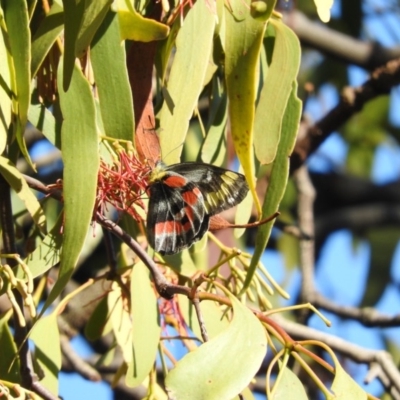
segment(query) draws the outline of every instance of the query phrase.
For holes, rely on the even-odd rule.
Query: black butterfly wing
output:
[[[203,195],[196,185],[188,181],[182,187],[171,187],[167,184],[168,180],[160,181],[151,184],[148,190],[149,194],[149,202],[147,220],[147,229],[149,244],[158,252],[163,255],[168,255],[177,253],[188,247],[193,243],[201,239],[208,229],[209,225],[209,217],[205,211]]]
[[[207,214],[211,215],[215,215],[240,203],[246,196],[249,189],[246,181],[244,175],[212,165],[193,162],[186,162],[165,167],[166,171],[170,171],[179,174],[198,187],[203,195],[204,199],[204,204]]]

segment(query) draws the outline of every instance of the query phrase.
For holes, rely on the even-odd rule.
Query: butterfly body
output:
[[[234,206],[242,201],[248,193],[248,187],[244,176],[240,174],[221,168],[212,165],[193,162],[187,162],[168,166],[158,163],[151,173],[149,179],[149,185],[147,191],[149,195],[149,203],[147,219],[147,231],[149,243],[156,251],[163,255],[168,255],[178,253],[202,238],[209,228],[209,217]]]

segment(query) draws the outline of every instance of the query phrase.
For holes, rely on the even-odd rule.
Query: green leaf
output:
[[[21,380],[19,371],[20,367],[19,358],[15,357],[17,353],[17,349],[12,335],[9,328],[8,324],[8,320],[11,313],[1,315],[0,320],[0,340],[1,346],[0,369],[0,375],[1,379],[15,383],[20,383]]]
[[[301,51],[299,41],[296,35],[281,21],[277,21],[272,18],[270,22],[275,29],[275,43],[273,51],[272,60],[267,72],[260,95],[255,116],[254,131],[254,143],[255,153],[257,158],[261,164],[270,164],[275,158],[281,133],[282,124],[288,99],[292,89],[292,82],[296,79],[300,63]]]
[[[4,157],[0,156],[0,173],[1,173],[18,196],[24,203],[35,224],[42,233],[46,233],[46,221],[43,209],[42,209],[40,204],[35,195],[29,187],[22,175],[14,165],[12,165],[11,161]]]
[[[266,23],[257,21],[250,15],[249,2],[241,0],[234,0],[229,3],[232,8],[232,12],[225,8],[226,31],[225,38],[225,72],[229,103],[229,114],[231,126],[231,132],[237,155],[242,166],[258,213],[262,213],[255,187],[255,170],[253,156],[253,130],[255,110],[256,90],[258,82],[258,71],[260,54]]]
[[[233,308],[234,315],[228,329],[187,355],[176,364],[175,368],[171,370],[166,379],[166,387],[170,397],[182,400],[210,400],[231,399],[245,389],[254,377],[264,359],[266,350],[266,337],[263,326],[250,310],[243,305],[234,296],[229,295]]]
[[[62,127],[62,156],[64,164],[63,185],[64,211],[64,232],[60,271],[58,279],[45,304],[44,309],[48,307],[61,292],[70,278],[76,265],[78,258],[83,247],[92,217],[95,202],[99,164],[98,145],[94,102],[90,85],[78,67],[74,67],[70,88],[68,92],[60,90],[60,104],[64,119]],[[63,60],[61,58],[58,73],[58,81],[62,82],[63,70]]]
[[[176,51],[167,85],[168,93],[173,103],[172,109],[165,101],[159,114],[160,122],[160,142],[164,161],[168,164],[179,162],[182,149],[182,143],[184,143],[188,128],[190,119],[196,106],[203,87],[213,43],[213,37],[215,26],[215,18],[206,2],[200,0],[188,11],[185,21],[176,38]],[[190,69],[190,80],[187,74]]]
[[[172,255],[167,255],[163,257],[168,265],[170,267],[177,273],[182,276],[191,277],[199,270],[194,262],[188,249],[186,249],[180,253]]]
[[[61,124],[57,121],[52,113],[48,110],[44,104],[35,104],[31,103],[28,112],[28,119],[30,123],[43,133],[44,136],[55,146],[59,149],[61,149]]]
[[[222,166],[226,157],[226,144],[225,131],[227,119],[227,94],[224,90],[218,78],[214,77],[213,82],[213,90],[212,101],[210,105],[210,113],[207,128],[207,134],[202,146],[201,153],[201,159],[206,163]]]
[[[132,96],[126,66],[126,54],[124,46],[120,45],[118,18],[114,14],[110,12],[97,32],[92,44],[91,53],[92,65],[99,96],[101,113],[103,123],[106,136],[132,141],[135,127]],[[110,73],[110,71],[118,71],[118,73]]]
[[[333,352],[329,352],[332,357],[335,365],[335,376],[331,388],[332,391],[335,395],[334,400],[346,400],[350,399],[355,400],[367,400],[368,396],[366,392],[354,381],[342,367]]]
[[[113,0],[85,0],[85,9],[81,25],[79,31],[75,49],[75,56],[79,58],[85,53],[89,46],[99,27],[103,21],[108,11]]]
[[[10,63],[10,55],[7,49],[7,42],[8,38],[5,34],[1,21],[0,22],[0,60],[2,60],[0,63],[0,108],[1,112],[0,125],[0,154],[2,154],[6,146],[8,134],[8,130],[10,126],[12,117],[11,78],[12,73]]]
[[[273,395],[270,400],[278,400],[285,399],[296,398],[296,400],[308,400],[308,397],[306,393],[303,385],[299,378],[288,368],[284,367],[279,373],[279,379],[276,385],[279,386],[273,388]]]
[[[116,283],[113,283],[112,290],[108,293],[107,300],[108,308],[110,311],[110,322],[111,322],[116,341],[121,348],[123,357],[125,363],[131,363],[133,355],[132,348],[132,321],[123,299],[121,289]]]
[[[63,75],[62,80],[64,93],[68,90],[72,77],[75,65],[76,51],[76,42],[77,42],[81,26],[85,9],[85,1],[77,0],[63,0],[64,10],[64,19],[65,23],[64,32],[64,38]]]
[[[63,221],[63,214],[60,215],[56,223],[40,244],[25,260],[25,262],[28,266],[33,278],[35,278],[43,274],[58,263],[60,259],[60,254],[63,238],[61,232]],[[24,273],[21,267],[19,266],[16,273],[17,278],[24,278]]]
[[[86,325],[84,331],[86,336],[88,340],[93,341],[97,340],[111,331],[112,327],[110,322],[108,305],[107,296],[100,300],[100,301],[91,315]]]
[[[118,13],[121,40],[131,39],[129,40],[144,42],[148,42],[165,39],[169,33],[169,27],[166,25],[152,19],[145,18],[134,9],[130,1],[131,0],[117,0],[113,9]]]
[[[35,77],[42,63],[55,41],[62,31],[64,26],[64,16],[63,9],[56,2],[51,7],[50,11],[43,20],[40,25],[33,38],[32,45],[31,77]]]
[[[169,66],[169,61],[172,51],[174,50],[176,37],[181,27],[181,22],[182,22],[180,18],[176,18],[171,27],[169,35],[164,40],[160,41],[157,45],[157,51],[155,55],[155,65],[162,84],[163,86],[165,83],[165,79]]]
[[[58,374],[61,368],[61,362],[60,335],[58,330],[57,315],[53,314],[40,318],[34,326],[30,338],[35,342],[35,357],[44,375],[43,379],[39,382],[52,393],[57,396],[58,394]]]
[[[125,381],[128,386],[135,387],[141,384],[148,375],[154,366],[155,361],[160,339],[161,329],[159,321],[159,315],[157,298],[150,279],[149,272],[145,265],[141,261],[133,267],[131,278],[131,307],[132,329],[132,339],[133,357],[132,362],[129,363]]]
[[[273,163],[267,192],[264,201],[262,211],[262,217],[265,218],[271,215],[277,211],[284,194],[288,180],[289,170],[289,157],[293,150],[301,114],[301,110],[302,106],[301,102],[297,97],[297,82],[292,82],[292,91],[287,104],[282,124],[282,132],[278,147],[277,155]],[[260,259],[264,251],[270,235],[274,220],[259,227],[256,236],[256,245],[241,293],[243,293],[249,287]]]
[[[12,89],[15,95],[13,107],[18,116],[16,123],[16,136],[20,150],[31,167],[35,170],[30,158],[23,135],[26,127],[28,109],[30,101],[30,86],[31,82],[30,69],[31,47],[31,42],[27,4],[26,0],[4,0],[4,15],[8,33],[8,37],[14,68],[13,74],[16,78],[12,82]]]

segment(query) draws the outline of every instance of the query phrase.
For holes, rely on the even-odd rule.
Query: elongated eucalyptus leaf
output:
[[[285,191],[289,173],[289,157],[293,150],[298,129],[301,113],[301,102],[297,97],[297,82],[292,82],[292,91],[287,104],[282,124],[282,132],[278,147],[277,153],[272,168],[266,195],[264,199],[262,213],[263,219],[271,215],[278,210],[280,203]],[[267,243],[273,226],[273,221],[259,227],[256,236],[256,244],[253,256],[246,277],[242,291],[242,293],[248,288],[253,277],[259,261]]]
[[[43,20],[40,25],[33,38],[32,45],[31,75],[33,77],[36,75],[39,68],[48,52],[55,41],[62,31],[64,26],[64,15],[62,7],[55,2],[51,7],[50,11]]]
[[[202,160],[206,163],[210,163],[215,165],[222,166],[226,157],[226,141],[225,134],[227,119],[227,94],[220,82],[218,78],[214,77],[213,84],[213,90],[212,101],[210,107],[210,111],[209,120],[207,126],[207,134],[202,146],[201,155]]]
[[[270,23],[275,29],[275,42],[273,50],[272,60],[267,72],[260,95],[255,116],[254,135],[254,143],[255,153],[257,158],[261,164],[269,164],[274,160],[279,143],[284,115],[289,96],[292,90],[292,81],[296,79],[300,63],[301,52],[299,40],[295,34],[281,21],[271,19]]]
[[[279,373],[279,379],[273,388],[273,395],[270,400],[274,400],[295,398],[297,400],[308,400],[308,397],[306,393],[303,385],[298,376],[293,373],[289,368],[285,367],[281,367],[281,371]]]
[[[97,340],[111,331],[112,327],[110,320],[109,310],[108,305],[107,297],[103,297],[100,301],[95,309],[91,315],[85,327],[85,335],[88,340],[93,341]]]
[[[78,67],[75,67],[72,77],[70,87],[67,92],[60,90],[60,102],[64,120],[62,127],[62,158],[64,163],[63,186],[64,210],[64,234],[59,277],[46,302],[44,308],[48,307],[61,292],[67,283],[72,274],[85,241],[92,217],[96,193],[98,169],[99,168],[98,139],[95,120],[95,106],[90,86]],[[63,59],[61,59],[58,72],[58,80],[62,83],[63,69]]]
[[[108,11],[109,11],[112,0],[85,0],[85,9],[81,25],[79,31],[75,49],[75,53],[76,57],[81,57],[85,52],[88,48],[99,27],[104,19]]]
[[[35,350],[34,355],[44,375],[41,384],[52,393],[56,396],[58,396],[58,374],[61,368],[61,360],[60,337],[57,322],[57,315],[52,314],[47,316],[40,318],[35,325],[31,334],[30,337],[35,343]]]
[[[265,356],[266,348],[266,337],[263,326],[250,310],[238,301],[235,297],[230,295],[233,306],[234,316],[228,328],[213,339],[205,343],[178,362],[175,367],[168,375],[165,382],[167,390],[171,398],[182,400],[212,400],[231,399],[247,387],[258,370]]]
[[[163,160],[168,164],[179,162],[182,149],[182,145],[185,140],[190,120],[202,90],[212,48],[215,23],[215,17],[205,1],[197,1],[187,14],[185,21],[176,38],[176,51],[167,85],[169,95],[173,104],[169,106],[165,101],[160,112],[160,138]],[[190,79],[188,79],[188,71],[190,71]]]
[[[0,125],[0,154],[2,154],[6,146],[9,127],[11,123],[12,113],[12,104],[11,81],[12,68],[9,62],[11,59],[6,46],[7,40],[7,36],[3,29],[0,29],[0,61],[0,75],[1,79],[0,90],[0,108],[1,112]]]
[[[236,152],[244,171],[255,204],[259,214],[261,214],[261,208],[255,188],[255,170],[253,156],[253,130],[255,110],[256,90],[258,79],[258,71],[259,59],[266,23],[255,20],[250,14],[249,2],[242,0],[234,0],[229,2],[231,7],[225,7],[226,32],[225,37],[225,71],[229,102],[229,114],[231,126],[231,132]]]
[[[128,366],[126,377],[126,385],[134,387],[140,385],[149,374],[154,366],[161,332],[159,317],[157,298],[150,280],[149,272],[145,265],[140,262],[134,266],[131,276],[131,307],[132,329],[132,346],[133,356],[132,361]]]
[[[76,54],[76,46],[85,10],[85,1],[69,0],[63,0],[65,20],[64,27],[64,49],[63,64],[64,62],[63,71],[63,80],[62,78],[64,92],[67,91],[71,82],[72,76],[74,69]]]
[[[368,396],[367,394],[342,367],[333,352],[329,352],[332,357],[335,365],[335,376],[332,384],[331,389],[334,394],[334,399],[341,400],[353,399],[356,400],[367,400]]]
[[[96,34],[91,49],[91,53],[92,65],[99,96],[101,115],[106,136],[115,138],[132,141],[135,128],[133,109],[133,102],[126,66],[126,54],[124,46],[120,46],[120,38],[118,18],[114,13],[109,12]]]
[[[107,304],[110,314],[110,320],[115,338],[122,351],[123,359],[127,364],[131,363],[133,355],[132,348],[132,323],[129,310],[124,303],[121,288],[114,282],[112,289],[108,294],[107,299]]]
[[[15,127],[15,133],[19,147],[26,160],[35,171],[35,168],[29,156],[23,135],[26,127],[28,109],[30,101],[30,93],[31,81],[30,70],[31,48],[31,41],[27,3],[25,0],[5,0],[2,4],[4,8],[4,16],[8,34],[8,41],[14,68],[11,76],[15,77],[11,82],[11,88],[14,94],[13,99],[13,108],[14,112],[17,116]]]

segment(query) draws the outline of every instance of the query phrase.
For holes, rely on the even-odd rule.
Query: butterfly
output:
[[[180,163],[167,166],[159,161],[150,174],[147,191],[149,198],[147,221],[147,233],[149,244],[154,250],[162,255],[171,255],[180,252],[202,238],[209,228],[210,217],[234,206],[241,202],[246,196],[249,189],[244,176],[238,173],[208,164],[193,162]]]

